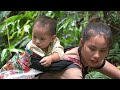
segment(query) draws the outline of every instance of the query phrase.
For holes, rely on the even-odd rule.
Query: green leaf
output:
[[[24,30],[25,32],[29,32],[29,29],[32,27],[29,25],[24,25]]]
[[[117,43],[116,42],[114,48],[117,50],[119,50],[119,44]]]
[[[19,20],[25,16],[21,14],[22,15],[18,15],[12,16],[6,19],[4,22],[9,23],[11,23],[17,20]]]
[[[6,54],[8,50],[7,49],[3,49],[2,53],[1,54],[1,62],[3,62],[6,56]]]
[[[9,39],[13,39],[17,32],[13,32]]]
[[[23,52],[25,51],[21,49],[17,49],[13,48],[15,49],[9,49],[9,51],[17,53],[19,52]]]
[[[73,17],[72,16],[67,19],[66,20],[66,21],[63,26],[65,28],[67,28],[68,24],[71,22]]]
[[[120,66],[117,66],[118,69],[120,69]]]

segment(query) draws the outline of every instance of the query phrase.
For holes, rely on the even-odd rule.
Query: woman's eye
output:
[[[105,50],[100,50],[100,52],[105,52]]]
[[[100,50],[100,52],[106,52],[108,50]]]

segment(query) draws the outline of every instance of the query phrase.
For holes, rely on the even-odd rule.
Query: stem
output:
[[[9,31],[7,25],[7,21],[6,24],[7,32],[8,44],[10,48],[10,42],[9,35]],[[10,56],[11,58],[12,54],[10,51]],[[5,18],[7,19],[7,15]]]

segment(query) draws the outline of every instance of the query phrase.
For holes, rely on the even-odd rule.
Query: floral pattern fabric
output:
[[[43,72],[36,70],[35,70],[31,68],[30,67],[31,63],[30,62],[30,55],[26,52],[21,52],[23,53],[18,53],[13,56],[0,70],[0,79],[33,79],[36,77],[34,76]]]

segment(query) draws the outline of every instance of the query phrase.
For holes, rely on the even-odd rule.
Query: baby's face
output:
[[[50,34],[48,30],[48,27],[42,27],[37,21],[33,28],[32,35],[32,43],[36,45],[38,47],[42,49],[46,49],[53,40],[53,36],[51,35]]]

